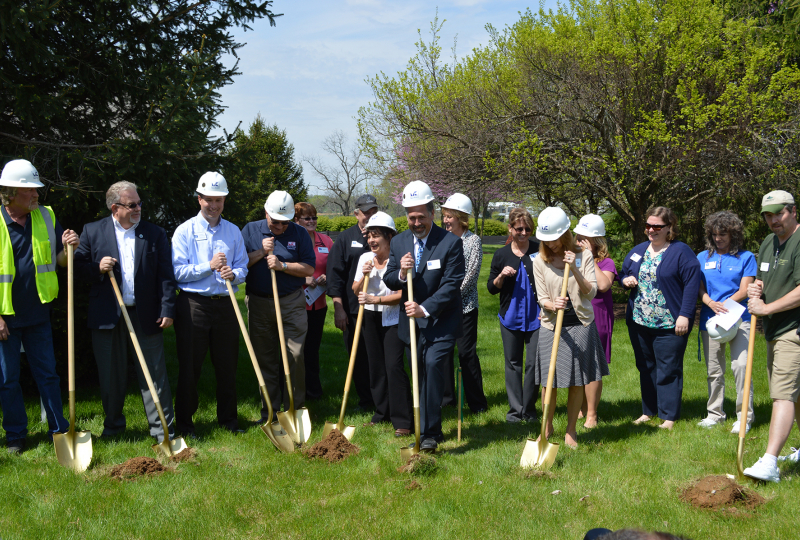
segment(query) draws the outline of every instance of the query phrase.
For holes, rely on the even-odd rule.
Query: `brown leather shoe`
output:
[[[397,429],[395,432],[395,437],[402,437],[411,435],[411,431],[408,429]]]

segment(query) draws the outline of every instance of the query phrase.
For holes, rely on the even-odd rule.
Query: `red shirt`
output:
[[[315,254],[315,270],[312,277],[316,279],[320,276],[326,273],[328,255],[333,243],[332,239],[328,236],[319,232],[315,232],[314,252]],[[307,305],[307,311],[312,309],[319,310],[326,307],[326,295],[322,294],[311,306]],[[307,286],[303,286],[304,290]]]

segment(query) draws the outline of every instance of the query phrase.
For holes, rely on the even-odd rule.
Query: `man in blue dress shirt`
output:
[[[208,350],[216,375],[217,420],[221,426],[233,432],[238,432],[236,383],[236,373],[239,345],[239,327],[225,281],[231,279],[234,292],[247,276],[247,258],[241,233],[237,227],[221,217],[228,191],[226,181],[218,172],[208,172],[200,178],[197,189],[200,212],[194,217],[180,225],[174,233],[172,245],[172,259],[175,277],[180,290],[177,301],[175,326],[179,373],[175,404],[176,426],[187,437],[197,437],[192,417],[198,408],[198,384],[204,359]]]
[[[302,287],[306,278],[313,275],[315,267],[314,246],[306,229],[291,221],[294,216],[294,201],[286,191],[275,191],[268,198],[265,205],[266,219],[246,224],[242,232],[248,257],[247,295],[245,300],[248,308],[248,324],[253,346],[275,412],[280,410],[282,392],[285,403],[285,410],[289,408],[288,395],[282,391],[283,368],[279,342],[273,285],[270,269],[275,271],[277,290],[285,337],[295,409],[302,408],[305,398],[305,378],[304,345],[308,327],[305,299]],[[262,403],[261,422],[271,422],[266,405]]]

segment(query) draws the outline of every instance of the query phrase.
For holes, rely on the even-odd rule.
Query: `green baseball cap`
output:
[[[762,199],[761,206],[762,206],[761,213],[769,212],[770,213],[780,213],[786,205],[794,205],[795,203],[793,196],[788,192],[781,190],[774,190],[765,195]]]

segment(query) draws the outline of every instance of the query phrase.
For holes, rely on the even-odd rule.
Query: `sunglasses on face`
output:
[[[531,232],[531,228],[527,227],[515,227],[514,230],[518,233],[520,234],[525,233],[529,233]]]
[[[668,225],[659,225],[647,223],[645,225],[645,230],[651,230],[655,232],[659,232],[660,231],[665,227]]]
[[[300,219],[304,220],[305,221],[318,221],[318,217],[316,216],[312,216],[314,217],[301,217]]]
[[[127,208],[131,210],[135,210],[138,208],[143,206],[143,201],[140,200],[139,202],[129,203],[130,204],[115,203],[116,205]]]

